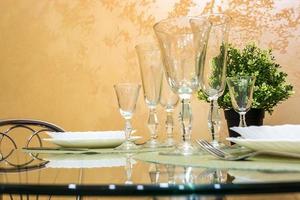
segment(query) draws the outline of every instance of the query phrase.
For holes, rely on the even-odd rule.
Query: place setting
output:
[[[138,140],[142,140],[142,136],[131,136],[128,141],[137,146],[133,149],[120,149],[121,145],[127,142],[124,131],[89,131],[87,132],[60,132],[62,133],[54,132],[49,132],[50,138],[43,138],[43,140],[51,144],[47,145],[43,146],[25,147],[21,148],[23,152],[35,154],[96,154],[127,153],[135,153],[153,151],[163,149],[145,148],[140,147],[145,143]]]
[[[256,77],[246,76],[241,76],[237,77],[228,77],[226,80],[228,86],[232,104],[234,109],[239,115],[239,126],[230,128],[241,136],[239,137],[229,137],[225,140],[236,143],[233,145],[226,145],[220,142],[211,142],[201,139],[196,139],[199,148],[197,154],[181,156],[175,156],[171,154],[151,152],[135,156],[139,159],[157,163],[170,164],[188,166],[205,167],[221,169],[223,168],[227,169],[271,171],[276,171],[291,172],[300,170],[300,153],[299,149],[300,135],[300,125],[253,126],[247,126],[246,121],[246,114],[251,107],[253,99],[253,90]]]
[[[142,136],[132,135],[137,131],[132,128],[131,120],[136,108],[136,104],[141,86],[139,84],[129,83],[114,84],[114,88],[116,95],[120,114],[125,119],[125,126],[124,130],[118,131],[94,131],[72,132],[47,132],[48,138],[41,139],[55,145],[55,147],[52,146],[48,147],[24,147],[23,150],[29,153],[37,153],[60,154],[81,154],[104,153],[136,153],[148,151],[158,151],[160,146],[156,146],[156,140],[154,140],[157,136],[153,137],[148,141],[150,142],[141,144],[137,141],[142,139]],[[151,115],[150,118],[154,118]]]
[[[249,150],[249,152],[241,153],[238,155],[234,155],[224,151],[214,146],[203,140],[197,140],[197,142],[201,148],[219,159],[228,160],[243,160],[260,155],[268,155],[295,158],[300,158],[300,151],[298,147],[300,140],[300,125],[287,125],[265,126],[247,126],[245,117],[247,112],[251,107],[253,96],[253,90],[256,78],[252,76],[239,76],[241,77],[227,78],[227,83],[229,88],[229,92],[234,110],[239,114],[240,118],[238,127],[231,127],[230,129],[234,131],[240,135],[240,137],[230,137],[226,139],[244,148],[238,151]]]
[[[125,135],[124,131],[87,131],[85,132],[47,132],[49,138],[43,138],[42,140],[55,145],[55,146],[51,145],[43,147],[24,147],[23,150],[33,153],[45,153],[49,152],[54,153],[86,153],[90,152],[91,153],[96,152],[97,149],[113,149],[119,146],[126,141]],[[129,140],[133,142],[142,138],[139,136],[132,136]]]
[[[139,153],[157,151],[163,151],[172,149],[173,140],[171,123],[169,115],[167,131],[169,130],[167,144],[163,145],[163,143],[159,144],[157,140],[154,132],[156,128],[152,129],[152,124],[151,119],[156,119],[155,112],[150,111],[148,124],[149,130],[153,130],[149,141],[145,143],[141,136],[133,135],[138,131],[132,128],[131,120],[136,109],[136,104],[139,94],[141,86],[140,84],[130,83],[120,83],[113,86],[118,104],[119,111],[125,122],[125,126],[124,130],[114,131],[86,131],[78,132],[74,131],[68,132],[46,132],[47,137],[42,139],[43,141],[48,143],[50,145],[38,146],[29,146],[22,148],[23,152],[28,153],[38,159],[49,161],[46,167],[57,168],[84,168],[103,167],[126,166],[128,159],[133,160],[133,155]],[[172,110],[177,101],[177,97],[173,95],[171,98],[175,99],[175,103],[168,100],[168,95],[164,98],[166,99],[165,106]],[[160,100],[160,96],[161,91],[158,91],[157,96],[155,102],[158,104]],[[162,77],[160,77],[158,89],[160,89]],[[158,126],[158,122],[153,121],[153,126]],[[160,73],[162,75],[162,67]],[[135,162],[130,162],[130,165]]]
[[[209,111],[208,124],[212,138],[211,142],[200,139],[195,139],[196,145],[191,139],[188,149],[178,150],[188,144],[186,140],[186,136],[184,131],[182,131],[183,136],[183,140],[174,148],[163,151],[153,145],[154,151],[134,155],[135,159],[157,163],[201,167],[205,167],[221,169],[223,168],[230,169],[280,171],[288,172],[295,171],[299,171],[300,167],[299,157],[300,158],[298,145],[299,141],[299,125],[256,126],[247,126],[246,119],[246,114],[251,108],[253,101],[253,96],[255,85],[256,77],[243,75],[239,76],[225,78],[224,72],[218,69],[219,76],[216,77],[216,72],[212,69],[208,69],[203,71],[200,78],[200,85],[213,97],[210,102],[211,106]],[[220,141],[219,137],[220,125],[220,116],[218,112],[218,107],[216,103],[219,95],[221,95],[227,85],[233,110],[239,115],[239,124],[235,127],[231,127],[232,130],[238,133],[241,137],[229,137],[225,139],[236,144],[231,146]],[[204,76],[210,77],[213,75],[214,78],[204,78]],[[213,56],[208,58],[214,59],[217,55]],[[190,151],[190,147],[194,150]],[[218,82],[214,84],[211,82]],[[212,89],[214,87],[219,89]],[[180,114],[181,117],[183,111]]]
[[[145,160],[144,153],[149,156],[151,161],[158,162],[167,162],[173,159],[182,159],[191,164],[192,160],[200,157],[225,161],[249,161],[261,155],[295,158],[300,158],[297,146],[297,125],[273,126],[246,126],[246,114],[252,108],[253,96],[257,89],[256,82],[261,80],[254,74],[239,73],[228,75],[226,71],[231,48],[228,41],[229,29],[231,18],[224,14],[212,14],[207,16],[195,17],[183,17],[163,20],[152,26],[157,37],[157,42],[139,43],[135,47],[140,73],[141,84],[131,82],[117,83],[112,86],[116,96],[120,114],[124,120],[124,130],[120,131],[56,132],[48,133],[50,137],[43,140],[53,143],[59,147],[48,147],[26,148],[25,151],[38,153],[68,153],[72,154],[113,153],[133,153]],[[194,93],[200,90],[209,104],[207,127],[211,136],[212,140],[208,141],[199,138],[194,141],[192,134],[192,114],[191,99]],[[242,136],[240,137],[227,137],[226,141],[236,144],[231,146],[220,141],[221,128],[220,99],[225,92],[228,96],[232,108],[239,116],[239,126],[229,128]],[[138,144],[142,137],[133,135],[135,131],[131,121],[135,113],[138,96],[142,92],[148,112],[148,118],[145,124],[148,129],[150,138],[142,143]],[[166,113],[165,128],[164,132],[167,137],[165,141],[159,140],[158,128],[161,122],[158,118],[157,108],[160,104]],[[173,112],[177,105],[181,107],[178,119],[181,136],[180,142],[175,141],[173,133],[174,125]],[[285,134],[286,132],[290,133],[289,137]],[[274,134],[278,131],[282,134]]]
[[[187,165],[194,165],[200,167],[234,168],[270,170],[285,170],[283,163],[291,163],[292,167],[286,170],[294,170],[298,171],[300,156],[296,138],[290,139],[283,134],[289,131],[295,138],[300,131],[285,130],[281,137],[277,134],[277,140],[273,140],[272,136],[266,136],[264,132],[260,134],[265,136],[265,140],[256,138],[249,138],[243,134],[238,138],[229,137],[225,140],[236,144],[231,146],[220,141],[221,123],[221,119],[219,111],[219,97],[223,95],[225,91],[233,109],[239,116],[239,122],[238,127],[229,128],[237,133],[249,131],[258,134],[258,129],[266,131],[276,132],[282,132],[281,128],[286,126],[274,126],[272,130],[266,130],[266,126],[259,126],[254,130],[253,126],[247,126],[246,119],[247,112],[252,108],[253,98],[253,94],[257,91],[259,86],[256,86],[256,80],[261,85],[261,77],[257,77],[256,73],[248,74],[243,71],[239,72],[235,71],[228,75],[226,71],[230,52],[232,48],[228,43],[228,34],[230,19],[225,15],[211,15],[206,18],[180,18],[168,20],[164,20],[153,26],[160,46],[164,69],[169,86],[179,97],[181,104],[181,110],[179,116],[179,121],[182,137],[182,141],[175,145],[175,148],[169,151],[157,152],[153,152],[137,155],[139,159],[157,163]],[[192,140],[192,109],[190,105],[191,94],[195,91],[194,87],[201,90],[201,94],[210,105],[208,116],[208,128],[212,137],[212,141],[208,141],[201,139]],[[271,165],[277,158],[280,160],[276,168]],[[257,47],[249,45],[245,47],[245,51],[249,48],[255,49]],[[258,164],[255,158],[261,158],[263,157]],[[269,163],[268,158],[274,159]],[[258,104],[255,97],[255,105]],[[185,74],[185,71],[192,72]],[[202,26],[200,31],[198,26]]]

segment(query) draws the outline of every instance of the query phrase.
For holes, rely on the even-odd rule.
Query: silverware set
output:
[[[239,153],[238,155],[225,151],[219,148],[215,147],[210,143],[204,140],[199,139],[195,141],[199,144],[200,148],[213,156],[219,159],[231,161],[235,161],[244,160],[251,158],[255,156],[262,155],[271,155],[283,157],[300,158],[300,154],[292,153],[288,152],[284,152],[264,151],[247,151],[243,153]]]

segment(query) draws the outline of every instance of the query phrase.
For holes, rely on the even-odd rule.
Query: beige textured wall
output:
[[[273,115],[266,117],[266,124],[293,123],[300,123],[300,109],[299,105],[300,73],[299,65],[300,61],[300,1],[294,0],[263,0],[259,1],[229,0],[225,1],[209,0],[126,0],[0,0],[0,118],[35,118],[50,121],[58,124],[68,130],[96,130],[119,129],[123,128],[123,121],[118,112],[116,98],[112,87],[114,83],[123,82],[141,82],[134,45],[153,37],[152,25],[157,21],[170,16],[189,15],[196,15],[212,12],[225,12],[233,16],[234,22],[231,42],[241,44],[245,41],[254,40],[262,47],[272,47],[279,63],[283,65],[283,70],[289,74],[289,81],[295,86],[296,94],[289,100],[277,107]],[[194,99],[193,103],[194,119],[194,137],[207,137],[207,105]],[[148,137],[146,126],[147,111],[141,92],[133,122],[139,134]]]

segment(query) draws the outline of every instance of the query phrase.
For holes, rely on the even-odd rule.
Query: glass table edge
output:
[[[261,183],[252,183],[230,184],[169,184],[165,183],[155,184],[132,184],[128,185],[120,184],[91,185],[63,184],[58,185],[36,184],[0,184],[0,194],[25,194],[54,195],[72,195],[95,196],[170,196],[193,195],[212,195],[216,196],[221,195],[256,194],[295,193],[300,192],[300,181],[296,182],[283,182]]]

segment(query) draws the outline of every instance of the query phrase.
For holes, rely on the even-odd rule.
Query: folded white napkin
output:
[[[295,125],[287,124],[285,125],[265,126],[258,126],[238,127],[231,127],[230,129],[240,134],[243,138],[247,139],[268,140],[300,140],[300,125]]]

